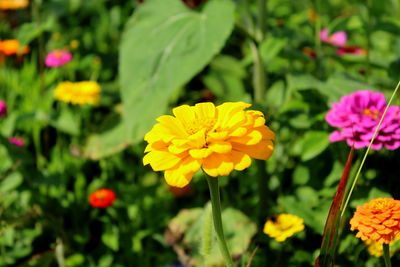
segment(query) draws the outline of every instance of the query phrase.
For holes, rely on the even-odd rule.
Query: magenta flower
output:
[[[69,52],[65,50],[55,50],[51,52],[46,56],[45,63],[47,67],[58,67],[64,65],[72,60],[72,54]]]
[[[386,106],[386,101],[383,93],[379,93],[365,90],[361,90],[346,96],[342,97],[339,103],[333,103],[333,107],[327,114],[325,120],[332,126],[341,129],[334,132],[330,135],[330,142],[346,141],[349,146],[353,146],[357,149],[368,146]],[[400,145],[400,107],[396,106],[390,106],[378,133],[371,147],[371,149],[378,150],[384,147],[390,150],[397,149]]]
[[[338,56],[344,56],[346,54],[360,55],[365,56],[367,54],[366,50],[360,47],[352,46],[348,46],[346,47],[341,47],[337,49],[336,54]]]
[[[320,39],[321,41],[332,45],[335,46],[341,47],[346,45],[347,40],[347,36],[346,32],[342,31],[336,32],[334,33],[330,36],[328,36],[328,29],[325,28],[320,31]]]
[[[7,114],[7,106],[5,102],[6,101],[0,100],[0,118],[6,116]]]
[[[25,141],[21,138],[13,137],[9,137],[9,139],[8,139],[10,143],[18,147],[23,147],[25,145]]]

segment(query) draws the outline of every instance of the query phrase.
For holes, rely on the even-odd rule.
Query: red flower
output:
[[[92,207],[102,208],[106,208],[107,207],[112,206],[116,198],[116,194],[111,190],[106,188],[103,188],[91,193],[89,197],[89,201]]]

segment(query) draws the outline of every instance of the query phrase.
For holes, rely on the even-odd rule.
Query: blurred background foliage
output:
[[[196,174],[190,194],[178,197],[171,192],[160,174],[142,165],[144,147],[143,136],[153,125],[157,116],[168,112],[178,104],[211,101],[218,104],[227,101],[244,101],[253,103],[253,108],[263,111],[268,120],[267,124],[276,132],[276,148],[272,158],[261,166],[265,169],[267,185],[261,219],[257,210],[259,203],[259,185],[254,177],[258,175],[255,167],[220,179],[226,228],[231,237],[231,248],[241,266],[245,266],[253,250],[258,247],[251,266],[309,266],[317,255],[325,220],[349,150],[344,143],[329,144],[328,137],[331,130],[324,119],[328,108],[342,96],[361,89],[380,91],[388,95],[399,78],[400,56],[400,1],[350,1],[330,0],[266,1],[266,24],[259,26],[259,1],[227,0],[189,1],[191,8],[178,0],[150,0],[140,1],[104,0],[92,1],[70,0],[32,0],[27,9],[0,11],[0,39],[18,39],[21,45],[28,45],[31,51],[27,55],[4,58],[0,71],[0,98],[7,102],[9,114],[0,121],[0,266],[176,266],[180,261],[201,259],[200,226],[195,220],[207,220],[208,190],[202,173]],[[399,151],[381,151],[372,153],[350,204],[352,208],[374,197],[391,196],[399,200],[400,185],[398,167]],[[55,101],[53,92],[58,83],[65,80],[77,81],[98,80],[102,87],[101,100],[98,106],[76,106]],[[278,243],[262,233],[262,225],[267,217],[283,212],[292,213],[304,219],[307,230],[284,243]],[[337,259],[338,266],[379,266],[380,260],[369,255],[364,244],[345,228]],[[365,56],[347,55],[338,57],[333,46],[319,42],[319,30],[326,27],[331,31],[347,31],[350,45],[361,47],[368,52]],[[106,209],[93,209],[88,202],[88,195],[102,186],[116,191],[117,200],[113,206]],[[61,68],[45,68],[43,62],[46,52],[63,47],[73,53],[73,61]],[[254,90],[256,66],[262,66],[266,93],[256,100]],[[9,135],[25,138],[25,147],[15,147],[8,142]],[[217,254],[216,259],[210,256],[210,266],[222,266]],[[170,240],[174,225],[184,225],[173,232],[179,238]],[[186,218],[181,209],[187,209],[192,217]],[[304,53],[308,50],[317,53],[317,57]],[[394,267],[400,256],[395,254],[393,258]],[[356,155],[355,166],[359,163],[360,155]]]

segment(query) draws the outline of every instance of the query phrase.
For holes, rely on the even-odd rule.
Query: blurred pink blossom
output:
[[[367,54],[366,50],[360,47],[352,46],[348,46],[346,47],[341,47],[337,49],[336,54],[338,56],[344,56],[346,54],[361,55],[365,56]]]
[[[65,50],[55,50],[51,52],[46,56],[45,63],[47,67],[58,67],[64,65],[72,60],[72,54],[69,52]]]
[[[330,136],[330,142],[346,141],[349,146],[353,146],[357,149],[365,147],[368,147],[369,143],[372,138],[386,106],[386,101],[383,93],[379,93],[365,90],[361,90],[346,96],[342,97],[339,103],[334,103],[332,108],[327,114],[325,120],[332,126],[341,129],[333,132]],[[396,149],[400,147],[400,107],[396,106],[390,106],[382,123],[379,131],[373,143],[371,149],[378,150],[384,147],[390,150]]]
[[[0,101],[0,118],[6,116],[7,114],[7,106],[5,101],[1,100]]]
[[[13,137],[9,137],[9,142],[14,145],[19,147],[23,147],[25,145],[25,141],[21,138]]]
[[[342,31],[336,32],[331,34],[333,35],[329,36],[328,35],[328,30],[327,28],[320,30],[320,39],[321,41],[332,45],[335,46],[341,47],[346,45],[347,40],[347,36],[346,32]]]

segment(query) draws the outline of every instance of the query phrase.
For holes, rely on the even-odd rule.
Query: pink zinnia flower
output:
[[[7,115],[7,106],[5,102],[6,101],[0,100],[0,117],[3,117]]]
[[[333,142],[345,140],[349,146],[353,146],[357,149],[368,146],[386,106],[386,101],[383,93],[378,93],[365,90],[361,90],[346,96],[342,97],[340,103],[334,103],[332,109],[326,114],[326,121],[332,126],[341,129],[333,132],[330,136],[330,141]],[[396,106],[390,106],[371,148],[377,151],[383,147],[392,150],[397,149],[400,145],[400,107]]]
[[[338,56],[344,56],[346,54],[360,55],[365,56],[367,54],[366,50],[360,47],[352,46],[348,46],[346,47],[341,47],[337,49],[336,54]]]
[[[320,39],[321,41],[332,45],[335,46],[341,47],[346,45],[347,40],[347,36],[346,32],[342,31],[336,32],[334,33],[330,36],[328,36],[328,29],[325,28],[320,31]]]
[[[9,142],[14,145],[19,147],[23,147],[25,145],[25,141],[21,138],[13,137],[9,137]]]
[[[45,63],[47,67],[58,67],[64,65],[72,60],[72,54],[69,52],[65,50],[55,50],[51,52],[46,56]]]

